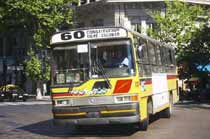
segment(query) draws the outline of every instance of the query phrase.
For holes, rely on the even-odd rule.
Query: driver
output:
[[[127,57],[125,55],[124,57],[122,51],[118,50],[115,54],[113,58],[112,56],[113,61],[112,61],[114,66],[120,67],[120,68],[124,66],[128,67],[129,65],[129,61]]]

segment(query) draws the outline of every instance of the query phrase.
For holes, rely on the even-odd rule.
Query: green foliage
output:
[[[49,63],[48,63],[45,61],[40,61],[40,59],[31,49],[30,52],[27,54],[30,55],[30,59],[26,61],[26,74],[30,79],[38,81],[45,81],[50,80],[50,68]]]
[[[157,39],[163,42],[170,43],[176,46],[176,50],[177,60],[178,64],[183,64],[187,67],[185,73],[187,73],[187,79],[194,75],[201,77],[207,77],[207,73],[202,70],[198,70],[199,65],[204,67],[210,63],[210,29],[208,25],[209,17],[209,11],[197,5],[193,5],[183,2],[177,2],[179,1],[172,2],[166,1],[166,12],[164,16],[157,12],[152,14],[156,22],[157,26],[154,31],[150,30],[149,31],[150,34]],[[199,26],[196,26],[196,24],[199,20]]]
[[[45,48],[49,47],[51,35],[58,29],[63,28],[64,24],[69,29],[72,25],[72,16],[73,12],[71,7],[71,3],[78,1],[76,0],[4,0],[0,2],[0,32],[7,32],[10,30],[21,29],[31,35],[31,39],[32,37],[34,42],[33,42],[36,47],[35,51]],[[27,63],[26,61],[27,66],[26,70],[30,78],[37,80],[37,79],[41,79],[42,75],[41,70],[40,60],[33,54],[31,59]],[[43,76],[46,76],[45,80],[49,80],[49,73]],[[50,68],[46,68],[47,72]]]
[[[26,63],[26,74],[30,79],[34,80],[38,80],[42,79],[42,72],[41,70],[42,64],[38,57],[33,53],[35,52],[30,51],[29,54],[31,58]]]
[[[70,7],[71,3],[77,1],[75,0],[44,0],[46,1],[40,0],[4,0],[4,2],[1,2],[0,10],[1,12],[0,17],[1,23],[1,27],[5,27],[3,28],[7,30],[12,26],[15,24],[15,25],[24,29],[32,34],[37,47],[47,47],[49,44],[50,37],[55,30],[65,24],[71,27],[72,23],[72,14],[73,14],[72,10]]]
[[[155,19],[157,26],[154,32],[150,30],[150,34],[161,41],[166,43],[170,43],[176,45],[177,49],[177,56],[182,55],[183,55],[186,46],[190,43],[191,39],[196,31],[200,29],[196,26],[196,21],[200,15],[204,15],[205,14],[205,10],[201,7],[197,5],[191,5],[187,3],[183,2],[176,1],[172,2],[166,1],[166,11],[165,15],[161,15],[160,12],[157,12],[152,14],[154,19]]]
[[[205,71],[205,67],[210,64],[210,27],[207,25],[205,25],[201,30],[197,31],[197,32],[192,38],[190,45],[187,46],[184,51],[185,52],[183,55],[179,57],[179,61],[187,61],[189,67],[188,72],[190,72],[193,74],[208,74],[204,72],[208,72],[209,71]],[[200,69],[198,71],[198,67],[199,65]],[[207,77],[206,75],[205,78]],[[202,72],[204,73],[201,73]]]

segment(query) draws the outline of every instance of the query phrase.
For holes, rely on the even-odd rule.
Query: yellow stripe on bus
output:
[[[115,113],[119,113],[132,112],[136,112],[136,109],[132,109],[130,110],[119,110],[105,111],[101,111],[101,114],[106,114]]]
[[[83,113],[73,113],[59,114],[53,114],[56,116],[81,116],[86,115],[86,112],[81,112]]]
[[[65,93],[69,91],[69,88],[52,88],[52,93]]]

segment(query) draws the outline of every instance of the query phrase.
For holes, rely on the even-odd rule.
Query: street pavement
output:
[[[41,100],[37,101],[33,100],[32,101],[22,102],[23,101],[11,102],[0,102],[0,107],[3,106],[14,106],[29,105],[40,105],[47,104],[51,104],[51,101],[47,100]]]
[[[11,103],[5,102],[0,102],[0,139],[48,139],[52,138],[65,139],[103,139],[107,138],[112,139],[116,138],[135,139],[210,139],[210,105],[206,103],[183,102],[176,105],[173,110],[174,113],[170,119],[160,118],[159,119],[158,115],[154,116],[152,121],[150,124],[148,131],[139,131],[133,126],[123,125],[125,126],[98,126],[86,127],[86,129],[80,130],[76,129],[73,127],[64,128],[58,127],[53,126],[52,122],[51,105],[43,103],[50,103],[50,101],[34,101],[30,102],[15,102],[16,105],[11,105]]]

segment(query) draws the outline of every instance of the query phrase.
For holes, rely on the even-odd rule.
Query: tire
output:
[[[149,118],[146,118],[145,120],[140,123],[140,130],[145,131],[147,131],[149,123]]]
[[[161,113],[161,117],[164,118],[170,118],[172,114],[173,101],[173,97],[174,96],[170,95],[169,100],[169,107],[162,111]]]

